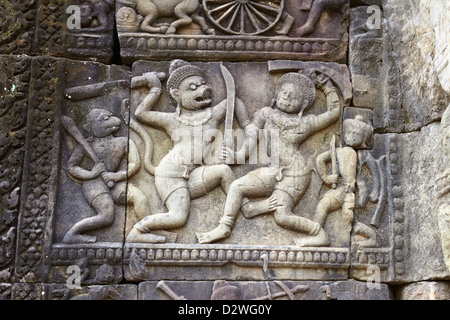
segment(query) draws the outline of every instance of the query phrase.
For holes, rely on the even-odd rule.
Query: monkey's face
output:
[[[182,108],[189,110],[199,110],[210,106],[212,101],[211,98],[212,91],[203,78],[199,76],[192,76],[183,80],[179,86],[179,88],[172,91],[172,95],[179,104],[181,103]]]
[[[111,135],[119,130],[121,125],[121,120],[117,117],[113,116],[108,110],[94,109],[89,115],[89,120],[91,133],[96,137],[101,138]]]

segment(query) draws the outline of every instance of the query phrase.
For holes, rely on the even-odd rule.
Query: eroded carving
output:
[[[194,21],[198,23],[206,34],[214,34],[214,30],[208,27],[203,17],[198,14],[201,6],[199,1],[185,0],[173,0],[165,1],[157,0],[149,1],[135,0],[137,12],[144,17],[142,23],[141,21],[140,29],[146,32],[155,33],[160,33],[173,34],[181,27],[189,24]],[[151,25],[160,17],[167,17],[172,18],[173,22],[168,25],[163,24],[162,26],[155,27]]]
[[[203,0],[203,5],[206,15],[211,23],[226,33],[241,35],[253,35],[262,34],[275,27],[281,20],[282,26],[275,32],[280,35],[288,33],[294,22],[294,18],[284,10],[284,0],[272,1],[253,1],[231,0],[227,1],[209,0]]]
[[[123,59],[134,62],[138,59],[165,60],[165,52],[170,50],[172,58],[177,58],[201,61],[208,60],[244,61],[250,59],[254,60],[256,54],[259,59],[298,59],[342,60],[342,33],[335,32],[346,24],[347,10],[340,10],[349,0],[329,1],[316,0],[312,6],[309,21],[306,11],[302,10],[302,2],[274,1],[220,0],[174,1],[164,1],[117,0],[116,9],[116,18]],[[326,23],[320,28],[314,28],[323,11],[332,9],[333,14],[327,16]],[[304,38],[307,33],[312,39]]]
[[[112,29],[113,25],[109,13],[113,11],[114,7],[114,0],[83,0],[80,5],[81,13],[80,30],[75,29],[71,30],[75,32],[77,31],[88,32],[107,32]]]
[[[308,0],[303,2],[302,10],[310,10],[308,18],[305,24],[300,27],[296,29],[296,33],[301,37],[309,34],[313,32],[322,15],[324,11],[330,9],[332,10],[341,9],[343,5],[348,1],[344,0]]]

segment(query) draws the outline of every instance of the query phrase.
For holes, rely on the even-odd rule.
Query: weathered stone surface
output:
[[[50,255],[52,270],[50,278],[56,282],[66,281],[66,268],[71,265],[78,265],[84,274],[83,284],[100,284],[121,282],[122,274],[121,264],[125,217],[128,141],[127,112],[123,107],[123,101],[129,98],[129,72],[127,68],[67,60],[64,65],[67,76],[59,90],[64,98],[60,112],[60,131],[57,136],[60,145],[58,175],[58,184],[54,190],[56,194]]]
[[[0,41],[0,54],[31,54],[35,29],[34,31],[35,24],[36,8],[37,6],[35,1],[30,1],[24,2],[19,0],[15,1],[3,1],[0,5],[0,26],[1,30]]]
[[[93,300],[97,301],[102,300],[137,300],[137,285],[130,284],[120,285],[104,285],[84,286],[81,288],[70,289],[65,285],[60,285],[52,284],[46,286],[45,295],[44,300]]]
[[[448,85],[449,74],[448,51],[449,24],[448,24],[449,16],[448,3],[444,1],[425,1],[403,2],[388,0],[383,5],[383,10],[386,20],[386,30],[392,42],[392,50],[395,55],[398,67],[401,71],[402,106],[406,131],[417,130],[423,126],[439,119],[446,108],[449,100]]]
[[[53,0],[49,1],[40,1],[37,12],[38,21],[36,26],[37,30],[37,35],[33,51],[35,54],[44,55],[46,54],[74,59],[100,61],[98,62],[111,63],[113,58],[114,42],[114,34],[111,33],[114,27],[114,3],[110,0],[74,0],[68,1]]]
[[[175,8],[184,6],[181,0],[169,0],[164,8],[158,0],[154,3],[136,0],[116,0],[116,20],[121,46],[121,57],[127,64],[140,59],[153,60],[165,60],[178,58],[188,60],[207,61],[216,60],[238,61],[278,59],[315,60],[344,62],[346,53],[349,2],[345,0],[317,1],[237,1],[232,0],[226,1],[208,0],[193,2],[180,9],[185,16],[180,13],[175,17]]]
[[[364,6],[351,9],[351,16],[349,52],[349,67],[352,77],[353,90],[354,94],[353,103],[355,107],[371,109],[374,113],[373,124],[376,132],[400,132],[404,130],[405,115],[402,106],[402,91],[399,66],[397,64],[391,43],[390,37],[383,22],[383,14],[380,7],[374,6]]]
[[[435,182],[435,189],[437,201],[437,208],[436,208],[442,248],[446,265],[450,272],[450,239],[449,235],[450,225],[450,214],[449,173],[448,164],[450,153],[450,145],[449,141],[450,137],[450,106],[443,115],[439,132],[439,140],[437,160],[436,164],[437,174]]]
[[[436,162],[442,154],[439,123],[434,123],[424,127],[420,131],[396,136],[395,142],[397,151],[397,163],[392,168],[397,171],[396,180],[401,189],[397,193],[395,189],[391,191],[398,194],[398,198],[393,201],[395,209],[393,231],[399,233],[393,237],[403,251],[399,257],[398,263],[403,271],[399,278],[405,281],[416,281],[440,278],[448,278],[449,272],[445,265],[442,249],[438,221],[438,212],[435,187],[437,174]]]
[[[0,275],[0,300],[116,300],[323,299],[448,299],[450,272],[449,114],[448,5],[444,0],[384,1],[372,0],[258,1],[204,0],[193,3],[199,11],[180,21],[170,9],[152,21],[151,1],[129,0],[40,0],[24,2],[10,1],[0,3]],[[127,67],[112,65],[120,62],[118,44]],[[241,24],[240,13],[248,16],[247,23]],[[163,1],[173,6],[181,1]],[[237,148],[227,148],[236,139]]]
[[[26,57],[12,56],[6,56],[0,55],[0,64],[5,67],[0,70],[0,100],[0,173],[0,281],[5,282],[13,280],[12,276],[14,272],[18,219],[21,196],[23,166],[24,162],[28,106],[28,99],[30,80],[30,71],[31,59]]]
[[[305,110],[303,117],[294,116],[279,108],[279,125],[290,131],[287,121],[300,120],[298,126],[306,126],[304,136],[298,136],[305,157],[310,157],[309,163],[295,150],[292,156],[308,168],[315,161],[317,154],[329,150],[333,132],[340,140],[338,107],[346,105],[351,97],[347,69],[341,65],[275,61],[270,63],[234,64],[201,63],[191,64],[181,61],[175,61],[170,64],[166,63],[138,62],[133,67],[131,114],[130,125],[132,129],[130,144],[136,144],[141,155],[131,157],[153,161],[143,167],[129,181],[129,198],[136,200],[128,205],[127,242],[125,249],[125,278],[130,279],[151,280],[160,278],[197,280],[222,278],[231,279],[264,279],[265,273],[279,279],[329,277],[333,279],[345,278],[349,260],[349,249],[352,214],[345,219],[339,214],[341,207],[335,207],[325,195],[328,189],[317,174],[305,180],[309,174],[291,164],[293,160],[285,158],[291,151],[287,134],[282,136],[277,126],[257,127],[258,122],[248,122],[261,116],[261,110],[269,112],[273,109],[263,107],[272,104],[278,92],[275,85],[286,78],[285,74],[291,77],[301,77],[294,69],[314,76],[318,82],[323,74],[331,79],[324,95],[319,86],[315,88],[310,78],[301,78],[313,87],[305,87],[305,98],[311,100],[311,109]],[[270,199],[271,192],[281,198],[282,183],[267,189],[264,194],[249,190],[240,194],[238,182],[253,187],[252,177],[266,174],[253,170],[269,165],[258,161],[235,162],[229,167],[206,158],[174,158],[173,155],[183,142],[198,143],[195,131],[189,131],[197,126],[205,134],[209,130],[218,130],[221,120],[216,124],[209,120],[225,116],[226,97],[235,93],[227,89],[232,80],[236,85],[236,120],[244,129],[243,133],[248,134],[250,130],[273,130],[280,134],[279,156],[279,165],[272,157],[271,163],[287,170],[284,174],[297,177],[298,191],[283,191],[284,196],[291,194],[295,199],[286,210],[294,210],[286,223],[282,212],[256,217],[262,213],[272,213],[274,209],[266,208],[259,212],[240,215],[238,210],[243,196],[252,201]],[[176,79],[193,79],[202,72],[208,88],[199,84],[199,94],[205,108],[188,113],[190,92],[186,90],[185,97],[170,105],[168,101],[177,98],[173,90],[180,90]],[[189,165],[186,178],[176,176],[177,165],[171,168],[178,159]],[[173,194],[188,189],[192,199],[179,198]],[[160,141],[152,149],[152,156],[149,160],[146,151],[153,141]],[[305,125],[309,121],[317,121],[324,130],[314,131],[315,125]],[[321,197],[326,198],[321,205],[325,211],[315,213]],[[164,83],[165,95],[160,87],[164,72],[169,78]],[[187,270],[193,266],[201,268],[201,272],[190,274]],[[338,198],[346,194],[340,186],[334,192]],[[167,208],[158,208],[152,199],[159,199]],[[261,84],[258,88],[245,86],[249,81]],[[203,177],[198,188],[194,187],[199,173]],[[225,72],[221,67],[227,68],[233,78],[228,80]],[[272,118],[264,118],[265,124],[274,124]],[[308,267],[313,265],[323,272],[311,271]],[[222,147],[214,145],[217,158]],[[181,220],[177,219],[179,211],[186,212]],[[234,229],[222,233],[221,228],[231,228],[234,224]],[[251,206],[262,205],[266,202],[254,202]],[[216,140],[222,137],[222,132],[217,131]],[[170,173],[169,180],[160,179]],[[216,267],[227,264],[226,270]],[[188,120],[197,115],[199,120]],[[248,273],[249,268],[253,268],[256,272]],[[272,141],[276,141],[277,136],[272,136]],[[162,264],[171,268],[161,268]],[[180,142],[180,136],[186,139]],[[171,147],[170,137],[174,143]],[[336,117],[330,118],[336,112]]]
[[[73,0],[69,1],[53,0],[48,1],[38,0],[36,1],[5,1],[0,4],[1,19],[0,24],[2,34],[0,40],[0,53],[43,55],[49,55],[84,60],[92,60],[107,63],[112,63],[114,52],[114,41],[115,37],[112,31],[114,27],[114,3],[110,0]]]
[[[396,294],[399,300],[450,300],[450,282],[440,282],[431,281],[429,282],[419,282],[406,285],[397,290]]]
[[[139,300],[257,300],[358,300],[388,300],[392,299],[392,295],[389,289],[385,284],[381,285],[377,288],[371,287],[369,283],[354,281],[354,280],[331,282],[325,281],[284,281],[252,282],[230,281],[218,280],[216,281],[198,281],[186,282],[176,281],[142,282],[139,286]]]

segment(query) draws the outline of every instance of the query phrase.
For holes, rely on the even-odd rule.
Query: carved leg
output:
[[[316,239],[317,245],[325,246],[329,244],[328,239],[324,231],[318,223],[304,217],[298,216],[293,214],[293,209],[296,203],[292,197],[285,192],[280,190],[275,190],[274,195],[277,199],[278,203],[282,205],[275,210],[274,216],[275,222],[282,227],[297,232],[307,234]],[[303,242],[305,239],[295,238],[294,241],[298,246],[310,246],[312,242]]]
[[[181,27],[189,24],[193,22],[193,20],[190,16],[192,13],[191,8],[192,4],[189,2],[182,2],[174,8],[176,9],[174,9],[175,16],[179,19],[173,22],[172,22],[169,28],[166,32],[166,34],[173,34]],[[197,6],[197,4],[194,5]]]
[[[315,220],[322,226],[324,225],[328,214],[332,212],[341,208],[346,194],[342,190],[338,188],[339,189],[333,189],[329,190],[319,202],[316,209],[316,213]]]
[[[192,17],[193,21],[200,25],[200,26],[205,34],[211,35],[215,35],[215,30],[209,27],[206,22],[205,19],[196,12],[196,13],[192,15]]]
[[[142,219],[148,215],[152,212],[154,212],[149,208],[151,208],[151,204],[149,200],[145,194],[138,188],[132,184],[128,184],[127,197],[127,203],[129,206],[133,206],[135,213],[139,219]]]
[[[315,220],[318,224],[320,228],[315,233],[311,233],[309,237],[304,238],[296,240],[297,245],[307,247],[325,246],[329,246],[329,242],[328,237],[323,227],[325,223],[327,217],[330,212],[337,210],[342,207],[346,193],[341,189],[333,189],[328,191],[318,204],[317,207]]]
[[[87,218],[77,223],[68,231],[64,237],[63,242],[68,243],[92,243],[97,241],[97,238],[95,236],[83,235],[83,233],[107,227],[112,225],[114,221],[115,211],[115,205],[113,200],[110,194],[104,193],[95,198],[92,202],[92,206],[97,213],[97,215],[93,217]]]
[[[138,11],[144,18],[142,22],[141,21],[140,29],[145,32],[154,33],[164,33],[167,29],[167,27],[153,27],[152,25],[154,21],[158,18],[158,8],[151,1],[147,1],[145,6],[145,10],[142,8],[138,7]]]
[[[197,199],[204,196],[209,192],[220,186],[226,195],[232,183],[235,179],[235,175],[231,169],[228,165],[212,165],[198,168],[193,171],[190,176],[189,183],[189,190],[191,195],[191,199]]]
[[[224,214],[219,223],[219,226],[209,232],[201,233],[197,233],[197,236],[199,243],[210,243],[229,237],[236,218],[240,210],[243,197],[259,197],[268,196],[268,191],[266,186],[262,180],[255,178],[255,175],[249,174],[233,182],[228,191],[227,199],[225,205]]]
[[[362,247],[379,247],[377,240],[376,232],[370,227],[358,221],[356,221],[354,227],[354,233],[363,237],[367,240],[357,241],[358,245]]]
[[[168,211],[167,213],[160,213],[148,216],[135,225],[128,235],[127,242],[138,243],[161,243],[166,241],[166,237],[149,233],[153,230],[161,230],[178,228],[184,226],[189,215],[190,207],[190,196],[188,188],[179,188],[169,195],[166,204]]]
[[[276,210],[273,207],[277,205],[277,200],[273,197],[269,197],[269,198],[261,200],[256,201],[252,201],[246,198],[243,199],[243,203],[241,208],[241,212],[242,212],[245,218],[250,219],[254,218],[254,217],[269,213],[272,213]]]

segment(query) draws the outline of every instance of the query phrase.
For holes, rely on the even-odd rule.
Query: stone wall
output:
[[[450,185],[449,156],[450,68],[449,64],[450,10],[446,0],[322,0],[232,1],[204,0],[180,10],[181,1],[167,1],[165,9],[140,0],[40,0],[23,3],[11,0],[0,5],[0,300],[373,300],[445,300],[450,298]]]

